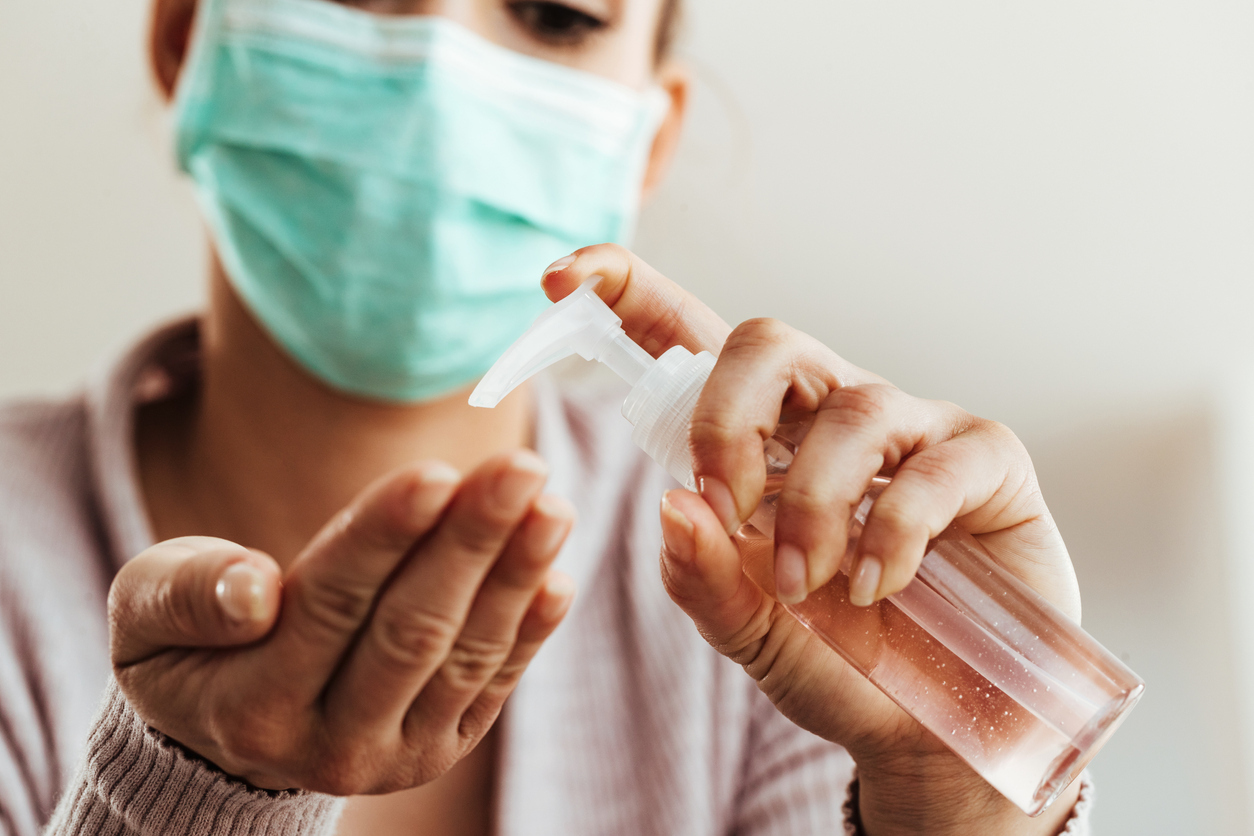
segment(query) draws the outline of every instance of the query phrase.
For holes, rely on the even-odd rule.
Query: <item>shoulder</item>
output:
[[[56,530],[68,522],[67,517],[82,516],[90,494],[91,480],[86,408],[82,397],[73,397],[62,401],[18,402],[0,405],[0,553],[17,535]]]
[[[82,442],[86,434],[86,408],[83,395],[77,394],[63,399],[0,401],[0,453],[17,458],[24,449],[35,455],[41,450],[63,446],[67,438]]]
[[[82,397],[73,397],[62,401],[18,402],[0,405],[0,548],[18,532],[30,532],[63,524],[67,513],[81,513],[83,504],[90,492],[90,472],[86,409]]]
[[[7,608],[31,612],[90,589],[91,609],[103,611],[103,590],[107,590],[110,572],[94,487],[87,412],[82,396],[59,401],[0,404],[0,584]]]
[[[58,402],[31,402],[0,405],[0,595],[7,616],[0,632],[16,630],[31,641],[54,640],[67,630],[103,631],[105,599],[112,572],[93,480],[87,411],[81,396]]]
[[[93,491],[87,411],[81,396],[57,402],[29,402],[0,405],[0,615],[0,719],[9,731],[2,741],[9,754],[0,758],[0,774],[16,761],[25,765],[23,781],[0,780],[0,807],[48,811],[74,763],[108,672],[106,597],[112,574]]]

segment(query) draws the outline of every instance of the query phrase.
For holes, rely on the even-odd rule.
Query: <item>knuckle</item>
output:
[[[961,492],[959,475],[955,470],[955,464],[941,448],[931,448],[923,453],[914,455],[905,460],[897,475],[899,482],[904,478],[914,482],[918,481],[927,486],[927,490],[932,493],[954,494]],[[896,503],[890,499],[890,506]]]
[[[1026,447],[1016,433],[1004,424],[991,420],[974,418],[973,422],[976,429],[992,437],[997,443],[1011,446],[1025,457],[1028,455]]]
[[[337,581],[311,582],[297,576],[290,584],[294,598],[299,602],[302,615],[315,627],[335,634],[353,632],[359,627],[371,602],[371,596],[347,584],[343,578]]]
[[[499,512],[489,512],[485,510],[474,518],[451,522],[445,533],[456,550],[478,554],[495,554],[500,551],[510,530],[520,519],[515,517],[501,518]]]
[[[462,747],[468,749],[476,744],[483,738],[499,716],[500,704],[494,700],[484,705],[477,701],[460,718],[457,729],[458,738]]]
[[[741,434],[740,429],[728,423],[726,414],[706,414],[700,410],[692,418],[689,433],[690,442],[694,450],[721,450],[732,446],[738,442]]]
[[[772,613],[775,608],[773,601],[764,595],[753,613],[749,614],[739,626],[717,629],[709,623],[706,617],[710,601],[699,591],[693,591],[682,577],[677,577],[664,559],[662,563],[663,585],[670,599],[691,618],[700,636],[719,654],[746,668],[759,658],[772,627]]]
[[[734,328],[726,343],[733,348],[756,348],[764,346],[776,346],[790,339],[797,332],[791,327],[777,319],[766,317],[747,319]]]
[[[519,594],[534,593],[541,580],[539,576],[550,563],[554,553],[544,552],[533,540],[521,542],[514,541],[482,585],[481,590],[490,590]]]
[[[891,387],[879,384],[868,384],[837,389],[826,398],[821,408],[826,411],[831,411],[842,423],[866,425],[882,423],[886,418],[890,404],[895,392]]]
[[[826,518],[837,508],[841,498],[837,496],[831,488],[809,481],[805,482],[785,480],[779,496],[779,505],[783,514],[797,514],[803,518]]]
[[[462,636],[453,646],[440,675],[449,685],[458,690],[478,690],[501,670],[513,649],[513,640]]]
[[[707,634],[706,639],[720,653],[740,665],[756,681],[761,683],[775,670],[780,660],[783,641],[778,636],[787,632],[777,629],[783,611],[765,597],[757,612],[743,627],[730,635],[715,639]]]
[[[955,428],[953,436],[972,435],[989,438],[998,444],[1008,444],[1021,449],[1025,449],[1017,434],[1006,425],[998,421],[973,415],[958,405],[947,401],[933,401],[937,408],[952,415]]]
[[[136,605],[132,594],[120,576],[111,585],[108,596],[107,609],[111,639],[115,650],[120,643],[133,631],[135,624],[139,617],[139,609]]]
[[[196,637],[200,632],[201,614],[198,610],[196,593],[188,573],[179,572],[169,582],[163,583],[158,587],[157,604],[158,608],[157,612],[162,614],[174,635],[188,637]]]
[[[333,528],[339,536],[355,546],[375,551],[406,550],[421,532],[416,531],[404,514],[394,507],[387,510],[368,513],[364,509],[350,508],[341,511],[333,524]]]
[[[501,664],[493,676],[491,682],[491,688],[495,691],[507,693],[512,690],[528,667],[530,659],[516,658],[510,656]]]
[[[752,675],[755,667],[760,665],[768,648],[769,618],[755,616],[742,627],[728,635],[716,635],[707,629],[701,632],[702,636],[715,651],[739,665]]]
[[[671,560],[664,543],[660,563],[660,574],[663,586],[672,602],[691,617],[700,630],[700,619],[706,600],[699,585],[694,583],[688,573],[675,568],[676,562]]]
[[[633,256],[630,250],[617,243],[607,242],[590,247],[591,250],[602,252],[606,254],[623,260],[629,264]]]
[[[951,401],[936,399],[938,400],[927,400],[926,403],[933,407],[938,414],[944,415],[948,414],[955,417],[962,431],[968,428],[987,423],[995,423],[974,416],[957,404]]]
[[[139,562],[143,559],[142,554],[127,563],[118,571],[110,586],[107,599],[107,610],[111,618],[125,616],[133,607],[134,592],[132,588],[131,575],[138,571]]]
[[[420,667],[429,663],[431,659],[443,656],[454,641],[459,628],[448,616],[420,607],[407,611],[376,615],[376,642],[383,656],[392,663],[408,668]]]
[[[899,502],[894,502],[890,498],[888,502],[877,501],[871,511],[871,518],[868,522],[868,527],[875,526],[886,532],[891,532],[890,536],[912,535],[918,532],[926,532],[925,526],[916,519],[917,515],[911,513]]]
[[[585,246],[575,250],[574,254],[580,255],[597,254],[616,254],[626,250],[620,245],[610,242],[604,242]]]

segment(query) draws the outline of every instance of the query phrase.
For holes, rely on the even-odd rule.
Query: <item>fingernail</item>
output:
[[[430,462],[422,465],[413,479],[406,487],[401,499],[404,517],[410,525],[424,527],[430,525],[432,515],[434,511],[430,489],[454,487],[461,479],[461,474],[450,465],[440,462]]]
[[[716,477],[708,476],[701,476],[698,481],[699,493],[714,512],[722,524],[729,536],[734,535],[741,525],[732,493],[726,484]]]
[[[575,262],[577,255],[571,254],[556,261],[546,267],[542,275],[542,279],[547,277],[551,274],[564,269]]]
[[[547,476],[548,469],[543,459],[532,451],[523,449],[515,451],[510,458],[509,465],[511,469],[541,476]]]
[[[791,544],[780,544],[775,551],[775,571],[776,597],[782,603],[790,605],[801,603],[807,595],[806,583],[807,565],[805,554],[801,549]]]
[[[455,467],[443,462],[432,462],[423,466],[419,476],[419,482],[424,485],[452,485],[460,481],[462,475]]]
[[[692,560],[695,550],[695,531],[693,523],[670,502],[670,491],[663,496],[661,507],[661,512],[664,519],[670,521],[671,526],[663,525],[663,537],[666,550],[668,556],[678,562],[686,563]],[[677,534],[667,529],[677,529],[682,533]]]
[[[538,614],[544,621],[552,621],[560,619],[569,606],[576,590],[574,580],[566,574],[559,572],[552,572],[545,583],[545,596],[540,605]]]
[[[548,540],[541,545],[541,550],[546,556],[554,553],[560,548],[567,535],[576,515],[574,509],[570,503],[564,499],[550,494],[544,494],[537,499],[533,506],[535,512],[556,522],[566,522],[568,525],[557,525],[552,527]]]
[[[883,565],[879,558],[871,555],[864,555],[861,559],[850,580],[849,596],[850,602],[856,606],[868,606],[874,602],[882,575]]]
[[[547,465],[535,454],[526,450],[518,450],[510,457],[508,465],[495,486],[494,495],[497,502],[504,507],[519,507],[521,503],[530,500],[536,479],[545,479],[548,474]]]
[[[215,588],[215,595],[224,614],[232,621],[239,623],[245,623],[262,620],[267,615],[265,581],[260,573],[246,563],[236,563],[227,568],[220,577]]]
[[[570,502],[563,498],[552,494],[542,494],[534,504],[534,509],[540,514],[549,518],[565,520],[569,519],[573,520],[576,512]]]

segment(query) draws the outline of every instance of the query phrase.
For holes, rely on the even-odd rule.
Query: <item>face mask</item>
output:
[[[377,399],[412,402],[441,396],[480,377],[547,304],[537,284],[543,266],[583,245],[631,238],[648,151],[667,104],[661,90],[637,91],[606,79],[505,50],[440,17],[379,17],[321,0],[201,0],[191,54],[177,93],[175,115],[179,164],[190,174],[227,275],[241,298],[274,338],[307,370],[337,389]]]

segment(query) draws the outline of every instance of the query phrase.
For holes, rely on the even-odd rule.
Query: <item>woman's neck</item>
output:
[[[465,391],[413,406],[384,404],[347,397],[318,383],[276,346],[243,306],[215,261],[208,310],[202,328],[202,379],[199,391],[183,400],[163,403],[140,411],[137,433],[142,488],[157,540],[190,534],[217,536],[268,552],[285,566],[324,523],[375,478],[405,463],[438,458],[465,472],[493,454],[530,443],[532,410],[529,392],[520,390],[491,411],[468,407]]]

